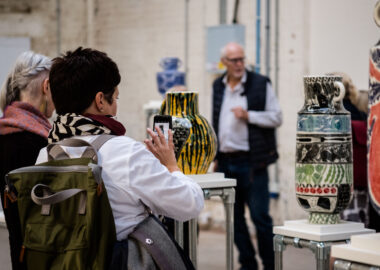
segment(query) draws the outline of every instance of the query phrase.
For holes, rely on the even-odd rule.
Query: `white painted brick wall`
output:
[[[56,53],[55,15],[55,1],[47,0],[34,0],[26,1],[28,0],[20,1],[13,1],[10,0],[6,1],[2,1],[2,5],[0,13],[0,35],[4,37],[30,37],[33,50],[53,57]],[[18,4],[22,7],[27,7],[27,9],[23,11],[15,8]]]

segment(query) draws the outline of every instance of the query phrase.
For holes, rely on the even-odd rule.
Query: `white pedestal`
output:
[[[235,187],[236,185],[236,180],[234,179],[224,178],[224,173],[205,173],[207,174],[202,174],[186,175],[191,178],[199,184],[202,189],[215,188],[220,188]]]
[[[293,220],[291,221],[285,221],[284,226],[275,226],[273,230],[274,234],[282,235],[292,237],[296,237],[302,239],[317,241],[336,241],[349,239],[351,235],[362,234],[374,233],[374,230],[364,228],[364,224],[361,223],[342,221],[340,223],[331,225],[309,224],[307,220]]]
[[[226,269],[233,270],[233,214],[235,198],[235,193],[236,179],[229,179],[224,177],[224,173],[205,173],[207,174],[187,175],[195,181],[203,189],[205,198],[208,199],[213,196],[219,196],[222,200],[225,208],[226,228],[227,235],[226,236]],[[196,220],[191,220],[189,224],[189,256],[196,269],[197,267],[197,237]],[[175,238],[180,245],[183,246],[183,226],[177,221],[175,221]]]
[[[375,234],[371,233],[372,234],[356,235],[351,236],[351,244],[340,245],[336,245],[332,247],[332,252],[331,256],[337,259],[341,259],[346,260],[352,262],[357,262],[370,265],[376,266],[380,266],[380,233]]]

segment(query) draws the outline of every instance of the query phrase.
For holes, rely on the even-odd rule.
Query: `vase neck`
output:
[[[177,92],[179,93],[167,93],[166,99],[167,113],[169,115],[177,116],[198,114],[198,95],[199,94],[195,93]]]
[[[311,112],[318,112],[335,113],[336,109],[340,110],[340,101],[344,95],[344,87],[342,83],[342,78],[338,76],[304,76],[304,85],[305,99],[304,110]],[[336,84],[341,84],[343,89],[339,89],[341,88]]]

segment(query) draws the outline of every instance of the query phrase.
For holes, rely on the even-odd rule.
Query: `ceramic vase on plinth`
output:
[[[306,76],[304,79],[305,101],[303,108],[298,112],[297,127],[295,188],[297,200],[300,206],[309,212],[309,222],[316,224],[334,224],[339,222],[339,213],[348,206],[352,197],[353,183],[352,142],[350,113],[344,109],[341,101],[346,93],[340,76]]]
[[[198,103],[198,93],[194,92],[167,92],[161,109],[160,114],[165,115],[171,115],[173,118],[173,138],[176,146],[183,136],[188,135],[186,140],[182,146],[177,147],[181,151],[176,155],[178,164],[178,165],[184,174],[205,174],[216,154],[217,141],[215,133],[212,127],[204,117],[199,114]],[[180,118],[185,119],[191,124],[186,135],[186,129],[183,125],[187,121],[180,121]],[[177,131],[177,128],[181,128],[180,132]]]
[[[369,106],[368,129],[368,190],[373,207],[380,213],[380,164],[379,160],[380,154],[380,83],[380,45],[373,47],[370,51],[370,68],[369,91]]]
[[[185,73],[178,70],[179,66],[180,68],[181,63],[180,59],[179,59],[175,57],[169,57],[161,59],[160,64],[160,65],[163,69],[163,71],[157,73],[157,77],[158,91],[163,95],[171,88],[178,85],[185,85]]]

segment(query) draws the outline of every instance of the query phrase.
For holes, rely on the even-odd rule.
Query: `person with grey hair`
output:
[[[4,176],[10,171],[20,167],[34,165],[40,150],[47,145],[47,138],[51,125],[47,119],[51,117],[54,110],[54,105],[51,96],[48,77],[51,65],[51,61],[48,57],[29,51],[21,54],[16,61],[15,65],[7,77],[1,89],[0,100],[0,107],[3,112],[3,116],[0,120],[0,184],[1,200],[9,235],[12,266],[13,270],[18,269],[25,269],[25,265],[19,262],[19,258],[22,247],[21,231],[17,206],[9,195],[4,190],[5,183]]]
[[[226,67],[226,73],[213,82],[213,126],[218,137],[218,149],[215,161],[215,170],[224,173],[227,178],[233,178],[237,180],[236,197],[234,208],[234,235],[235,243],[239,251],[239,261],[242,269],[258,269],[254,248],[250,236],[245,218],[245,205],[248,205],[251,218],[255,226],[259,253],[265,270],[274,269],[274,263],[272,219],[269,213],[269,191],[268,184],[269,180],[267,166],[277,160],[278,156],[276,147],[275,128],[280,126],[282,122],[282,113],[269,79],[257,73],[248,71],[245,67],[245,55],[243,47],[235,42],[230,42],[221,51],[221,61]]]

